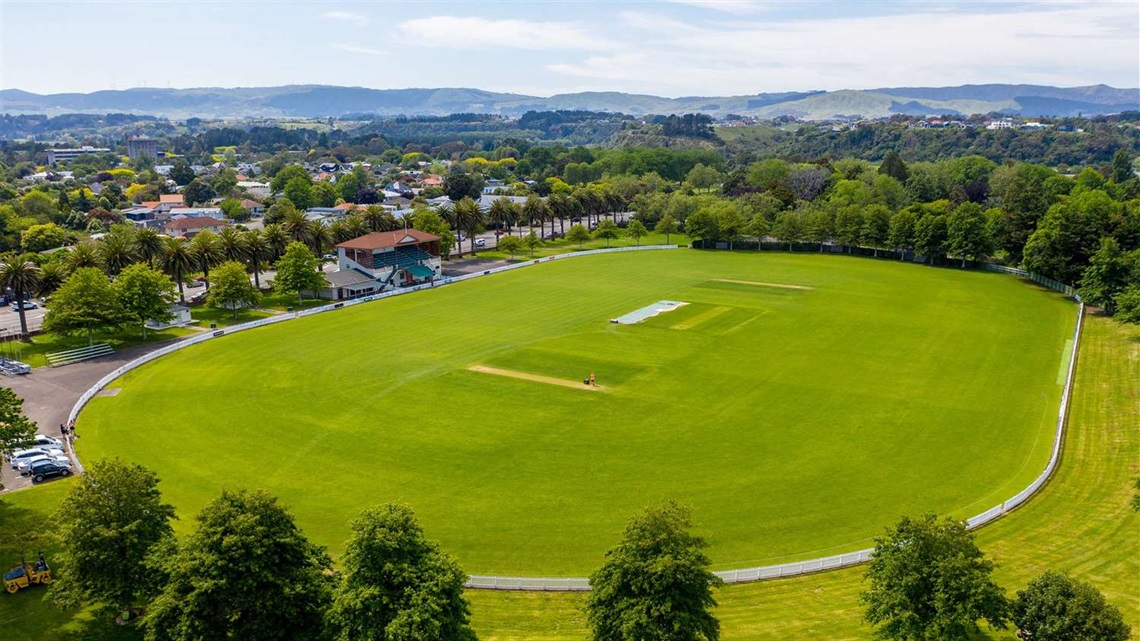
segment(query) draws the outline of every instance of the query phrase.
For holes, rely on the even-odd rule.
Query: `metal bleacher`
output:
[[[374,255],[373,261],[373,269],[377,270],[385,268],[393,267],[397,269],[401,269],[417,265],[431,258],[430,254],[417,247],[402,247],[390,252],[386,252]]]

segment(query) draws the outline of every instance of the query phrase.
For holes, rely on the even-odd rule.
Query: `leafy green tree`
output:
[[[210,200],[216,197],[217,193],[210,184],[200,179],[196,178],[182,189],[183,200],[188,207],[201,206],[208,204]]]
[[[441,549],[437,543],[427,538],[409,506],[391,504],[366,510],[351,526],[352,536],[347,544],[342,563],[344,570],[343,580],[335,593],[328,617],[337,638],[346,641],[448,640],[473,641],[476,637],[468,624],[468,605],[462,594],[466,576],[456,561]]]
[[[39,252],[63,246],[72,239],[72,233],[54,223],[48,223],[32,225],[21,232],[21,247],[28,252]]]
[[[520,238],[510,235],[503,235],[498,242],[498,249],[509,253],[512,259],[514,259],[515,255],[522,247],[523,243]]]
[[[543,242],[539,236],[534,232],[532,231],[521,239],[523,245],[528,249],[532,258],[534,256],[538,248],[542,246]]]
[[[162,502],[156,474],[142,466],[117,460],[100,460],[88,467],[61,504],[57,516],[62,552],[54,561],[60,579],[51,586],[51,595],[56,602],[66,607],[106,605],[121,612],[142,604],[150,595],[146,590],[151,583],[146,562],[148,556],[163,540],[174,537],[170,522],[176,516],[173,506]]]
[[[287,246],[283,256],[277,261],[276,270],[276,276],[273,284],[276,291],[284,293],[297,293],[299,305],[303,301],[301,295],[304,291],[318,292],[326,286],[327,282],[321,270],[319,261],[304,243],[294,241]]]
[[[580,224],[572,225],[566,236],[566,238],[572,242],[578,243],[580,250],[585,242],[591,239],[591,235],[584,225]]]
[[[900,261],[904,256],[906,251],[914,246],[915,238],[916,216],[909,208],[896,212],[891,218],[888,233],[888,244],[893,248],[900,251]]]
[[[118,276],[113,284],[116,294],[120,299],[124,314],[132,321],[141,325],[143,339],[146,339],[147,331],[146,324],[147,320],[166,321],[174,318],[170,308],[177,299],[174,282],[165,274],[140,263],[128,267]]]
[[[782,242],[788,243],[788,249],[791,251],[793,243],[802,241],[805,235],[803,217],[800,212],[784,212],[778,215],[772,230],[773,235]]]
[[[711,589],[724,583],[709,571],[710,561],[703,551],[708,542],[688,531],[692,526],[689,510],[670,501],[663,506],[650,508],[629,521],[619,544],[606,553],[606,560],[590,577],[591,590],[586,603],[587,619],[594,641],[714,641],[719,638],[719,624],[712,611],[716,604]]]
[[[991,627],[1004,628],[1010,606],[1001,589],[991,578],[995,565],[977,547],[973,537],[963,522],[928,514],[916,519],[906,517],[878,538],[866,576],[871,586],[860,597],[866,608],[864,620],[876,627],[875,637],[895,641],[964,640],[978,630],[977,621],[984,618]]]
[[[336,188],[329,181],[321,180],[313,183],[311,191],[313,206],[320,207],[332,207],[336,205],[339,194]]]
[[[93,334],[96,329],[108,329],[121,327],[128,319],[122,304],[106,274],[99,269],[87,267],[74,271],[55,293],[48,304],[43,326],[45,331],[58,334],[87,333],[89,347],[93,343]]]
[[[1116,312],[1114,317],[1119,321],[1129,323],[1140,324],[1140,285],[1134,284],[1115,296],[1114,300]]]
[[[251,216],[251,212],[242,206],[242,201],[236,198],[228,198],[219,204],[219,207],[227,218],[236,222],[246,222]]]
[[[169,178],[174,181],[178,186],[185,186],[195,179],[195,172],[185,160],[177,159],[174,163],[168,174]]]
[[[1123,207],[1102,190],[1090,190],[1074,194],[1050,208],[1024,247],[1024,263],[1027,269],[1067,283],[1077,282],[1085,265],[1100,246],[1100,239],[1110,234],[1114,221],[1120,219]]]
[[[892,177],[901,183],[906,184],[909,174],[909,172],[906,165],[901,158],[897,151],[891,150],[886,153],[883,160],[878,169],[879,174],[887,175]]]
[[[37,291],[39,285],[40,269],[27,255],[7,254],[0,261],[0,288],[10,288],[13,292],[15,300],[20,301],[27,300],[31,293]],[[26,314],[22,304],[18,309],[22,337],[28,337]]]
[[[227,261],[218,266],[215,272],[215,280],[207,295],[207,304],[212,307],[223,309],[232,309],[235,320],[240,308],[244,306],[255,307],[260,299],[259,291],[251,284],[244,264],[234,261]]]
[[[1018,630],[1018,637],[1026,641],[1125,641],[1131,638],[1131,629],[1125,622],[1118,608],[1107,602],[1099,590],[1089,584],[1057,572],[1047,571],[1029,583],[1026,589],[1018,592],[1012,607],[1012,621]]]
[[[476,199],[481,195],[484,182],[480,175],[457,169],[452,171],[444,180],[443,190],[451,201],[457,203],[465,198]]]
[[[1129,154],[1125,149],[1120,149],[1115,152],[1112,161],[1112,178],[1113,182],[1119,185],[1136,177],[1133,168],[1132,159]]]
[[[449,259],[451,247],[455,244],[455,235],[437,211],[425,207],[414,212],[412,216],[412,223],[414,228],[429,233],[440,236],[441,254],[444,259]]]
[[[649,233],[644,224],[642,224],[640,220],[634,219],[629,221],[626,232],[629,237],[633,238],[638,246],[640,245],[640,239]]]
[[[36,433],[37,425],[24,414],[22,407],[24,401],[9,387],[0,387],[0,451],[8,452],[18,450],[31,443]],[[4,486],[0,484],[0,490]]]
[[[333,580],[330,576],[331,561],[323,550],[306,539],[289,513],[265,492],[223,491],[220,497],[208,504],[197,517],[197,529],[154,565],[164,579],[161,593],[151,602],[143,620],[147,641],[196,641],[206,639],[240,639],[244,641],[305,641],[322,638],[324,613],[331,600]]]
[[[809,207],[802,215],[803,227],[803,236],[806,241],[819,244],[820,253],[824,248],[824,244],[833,238],[835,225],[832,215],[822,207]]]
[[[655,233],[662,233],[666,235],[666,244],[669,244],[671,235],[678,232],[679,228],[679,224],[676,218],[671,213],[664,213],[657,222],[654,227]]]
[[[891,217],[891,212],[885,205],[873,204],[864,210],[864,224],[861,233],[861,239],[864,244],[869,245],[875,249],[875,255],[877,258],[877,251],[881,248],[887,247],[889,236]]]
[[[174,279],[178,287],[180,301],[185,303],[184,288],[184,282],[185,276],[193,271],[197,262],[196,254],[184,237],[167,237],[163,242],[163,248],[162,253],[159,257],[159,262],[163,270]]]
[[[1080,283],[1080,296],[1087,303],[1101,308],[1112,314],[1115,310],[1115,297],[1127,289],[1130,282],[1133,270],[1115,238],[1106,237],[1101,239],[1100,249],[1091,258],[1088,266],[1084,269]]]
[[[711,167],[701,163],[698,163],[690,170],[686,176],[685,182],[694,190],[706,190],[710,189],[721,182],[722,174],[715,167]]]
[[[300,178],[310,184],[312,181],[310,174],[301,165],[292,164],[284,167],[273,176],[270,185],[272,191],[279,194],[283,192],[288,182],[295,178]]]
[[[610,248],[610,240],[620,237],[620,230],[612,220],[604,219],[599,222],[593,235],[597,238],[605,239],[607,248]]]
[[[915,250],[918,254],[926,257],[928,264],[933,265],[939,263],[946,254],[947,238],[948,234],[946,221],[946,217],[941,215],[925,215],[915,223]]]
[[[312,207],[314,202],[313,189],[311,181],[305,178],[296,177],[291,179],[285,184],[284,191],[285,197],[299,210],[303,211]]]
[[[865,220],[862,207],[853,205],[841,208],[836,214],[835,227],[836,237],[839,243],[847,247],[850,253],[852,247],[860,246]]]
[[[947,236],[949,253],[960,257],[962,267],[966,266],[966,260],[978,260],[993,252],[993,242],[988,232],[987,221],[983,208],[975,203],[964,203],[956,208],[947,219]]]
[[[264,225],[279,224],[297,213],[297,209],[293,202],[286,198],[282,198],[271,205],[266,212],[263,218]]]

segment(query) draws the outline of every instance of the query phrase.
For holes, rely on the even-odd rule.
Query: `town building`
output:
[[[151,138],[141,137],[132,137],[127,140],[128,154],[129,158],[133,160],[140,158],[145,158],[156,161],[158,152],[157,144],[157,140]]]
[[[107,148],[97,148],[89,146],[84,146],[79,148],[47,149],[47,164],[51,165],[55,165],[60,162],[67,162],[83,155],[106,153],[111,150]]]

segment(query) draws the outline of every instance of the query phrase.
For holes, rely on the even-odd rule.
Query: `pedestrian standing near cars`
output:
[[[590,386],[596,386],[595,377],[595,375],[592,371],[589,377]]]
[[[62,423],[59,426],[60,431],[62,438],[66,439],[68,435],[68,430],[66,424]]]

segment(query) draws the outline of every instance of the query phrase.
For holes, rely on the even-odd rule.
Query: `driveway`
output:
[[[24,400],[23,411],[38,427],[37,433],[60,438],[59,424],[66,423],[69,412],[81,395],[103,376],[129,361],[148,352],[161,348],[179,339],[173,339],[122,350],[103,357],[56,368],[46,367],[34,369],[30,374],[0,379],[0,384],[11,388]],[[5,460],[0,475],[6,492],[31,485],[30,480],[19,476]],[[76,430],[77,435],[83,437],[83,425],[79,423]]]

